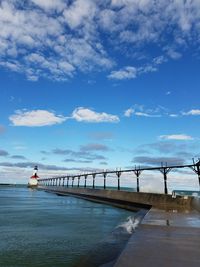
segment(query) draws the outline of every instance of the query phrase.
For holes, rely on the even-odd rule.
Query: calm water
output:
[[[124,245],[123,242],[127,241],[128,236],[126,231],[124,231],[124,227],[116,227],[120,224],[127,226],[128,222],[123,223],[130,216],[135,215],[131,212],[101,204],[91,202],[72,197],[63,196],[59,196],[41,191],[33,190],[23,187],[2,187],[0,189],[0,267],[29,267],[46,266],[50,267],[75,266],[97,266],[101,262],[94,263],[94,258],[98,260],[104,256],[110,260],[120,246]],[[106,253],[111,254],[106,256]]]

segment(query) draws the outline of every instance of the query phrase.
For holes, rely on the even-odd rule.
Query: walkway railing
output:
[[[77,182],[76,186],[80,188],[80,182],[81,178],[84,179],[84,183],[83,187],[86,188],[87,186],[87,181],[88,177],[92,177],[92,187],[94,190],[95,186],[95,180],[97,175],[102,175],[103,179],[103,188],[106,189],[106,181],[108,174],[115,174],[117,178],[117,189],[120,190],[120,179],[122,174],[125,173],[134,173],[136,177],[137,181],[137,192],[140,192],[140,188],[139,179],[141,175],[142,172],[147,171],[158,171],[162,173],[163,174],[164,186],[164,194],[168,194],[167,180],[168,174],[168,173],[174,169],[190,168],[191,169],[196,173],[198,177],[199,186],[200,188],[200,158],[196,163],[193,159],[193,164],[183,165],[176,165],[168,166],[166,162],[165,165],[162,162],[160,167],[145,167],[143,168],[134,166],[136,167],[134,169],[114,170],[107,170],[95,172],[80,174],[76,175],[72,174],[71,175],[69,174],[61,176],[46,178],[42,178],[38,179],[38,184],[42,186],[58,186],[75,187],[74,182],[76,178]],[[91,184],[89,187],[91,188]]]

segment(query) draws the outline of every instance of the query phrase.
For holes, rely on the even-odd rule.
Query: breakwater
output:
[[[63,195],[74,195],[74,196],[94,201],[113,205],[118,207],[127,209],[132,210],[138,210],[142,208],[149,209],[152,207],[162,209],[190,209],[194,204],[194,197],[174,195],[170,195],[151,193],[142,193],[122,191],[110,190],[99,189],[81,188],[68,188],[60,186],[61,187],[51,186],[38,186],[38,189]]]

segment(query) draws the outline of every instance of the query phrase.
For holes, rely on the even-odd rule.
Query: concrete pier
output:
[[[152,193],[141,193],[126,191],[111,190],[87,188],[68,187],[56,186],[39,186],[38,189],[45,190],[49,192],[53,192],[62,195],[74,195],[74,196],[94,201],[108,204],[128,209],[135,210],[142,208],[150,209],[152,207],[162,209],[176,209],[180,210],[184,209],[188,210],[191,208],[194,198],[192,197],[176,196],[175,198],[171,195]]]
[[[145,217],[136,231],[131,237],[128,243],[118,259],[114,267],[144,267],[148,266],[179,267],[196,267],[200,266],[200,213],[195,210],[178,212],[174,210],[170,211],[160,210],[152,208]]]
[[[129,240],[125,248],[112,267],[144,267],[148,266],[179,267],[195,267],[200,266],[200,198],[184,196],[174,196],[165,194],[143,193],[122,191],[82,188],[71,188],[51,186],[39,186],[39,189],[63,195],[71,195],[89,200],[100,202],[131,210],[136,210],[143,208],[148,210],[147,214]]]

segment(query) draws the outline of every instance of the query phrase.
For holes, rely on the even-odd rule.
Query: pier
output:
[[[38,190],[43,190],[65,196],[70,195],[92,201],[99,202],[134,211],[144,211],[144,216],[137,228],[130,238],[126,246],[114,263],[109,266],[118,267],[136,267],[157,266],[184,267],[188,266],[195,267],[200,266],[200,256],[199,252],[200,244],[200,198],[196,196],[184,196],[169,192],[167,183],[168,175],[172,169],[189,168],[195,172],[200,186],[200,160],[188,165],[172,165],[162,164],[158,167],[137,167],[127,170],[118,169],[114,171],[107,170],[100,172],[87,173],[76,175],[64,175],[62,176],[38,179]],[[140,183],[141,174],[147,171],[159,171],[163,176],[163,194],[153,193],[141,192]],[[124,191],[121,187],[121,174],[132,172],[136,180],[136,192],[128,191]],[[116,188],[110,189],[107,185],[107,181],[109,174],[115,175],[116,179]],[[95,179],[98,174],[103,178],[103,184],[102,188],[96,188]],[[87,182],[89,176],[92,177],[90,184]],[[81,178],[83,186],[79,186]]]
[[[125,170],[120,169],[112,170],[106,170],[95,172],[79,174],[68,174],[66,175],[47,178],[38,179],[39,186],[43,185],[44,186],[51,186],[76,187],[80,188],[80,180],[84,180],[84,188],[91,187],[95,190],[95,179],[99,174],[103,180],[103,188],[106,189],[107,187],[107,179],[108,175],[116,175],[116,183],[115,187],[119,190],[121,189],[120,180],[121,182],[121,175],[124,173],[132,173],[135,175],[137,183],[137,192],[140,192],[140,177],[143,172],[148,171],[159,171],[163,176],[163,190],[164,194],[168,194],[167,178],[170,171],[177,169],[183,169],[188,168],[192,170],[197,176],[200,188],[200,159],[195,162],[194,159],[192,164],[184,165],[172,165],[168,166],[168,164],[161,163],[161,166],[155,167],[136,167],[132,169],[123,169]],[[89,177],[92,177],[92,185],[87,185],[87,181]]]

